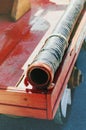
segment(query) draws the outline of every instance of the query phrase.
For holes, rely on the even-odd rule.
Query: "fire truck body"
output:
[[[78,22],[77,23],[78,25],[74,30],[68,42],[70,44],[64,56],[59,68],[55,74],[53,82],[51,84],[52,89],[46,90],[41,90],[33,89],[33,86],[30,84],[26,85],[26,71],[28,67],[32,62],[43,46],[47,38],[49,37],[56,26],[56,24],[60,22],[60,20],[63,16],[65,11],[69,5],[69,1],[67,0],[60,1],[60,0],[46,1],[48,2],[44,1],[41,0],[36,2],[34,1],[31,2],[31,9],[23,16],[17,21],[11,21],[9,16],[7,15],[1,15],[0,18],[0,113],[3,114],[8,114],[18,116],[31,117],[35,118],[52,120],[55,116],[61,102],[62,101],[64,101],[66,105],[62,105],[65,107],[62,109],[66,109],[66,108],[67,104],[71,104],[71,98],[70,100],[71,95],[70,90],[71,92],[71,88],[67,88],[67,85],[69,81],[71,74],[75,64],[82,45],[84,39],[86,35],[86,30],[85,26],[86,22],[86,12],[84,8],[83,11],[82,11]],[[69,92],[66,94],[64,94],[64,92]],[[65,113],[65,110],[63,110],[63,113]],[[66,96],[67,99],[65,99],[65,95]]]

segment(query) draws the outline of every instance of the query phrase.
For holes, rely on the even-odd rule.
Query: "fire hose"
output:
[[[55,73],[59,66],[61,62],[65,52],[69,45],[68,42],[75,25],[78,19],[80,14],[84,7],[86,0],[71,0],[69,5],[63,16],[59,22],[56,26],[52,33],[47,39],[45,42],[44,46],[42,47],[40,51],[31,64],[28,68],[27,73],[26,75],[29,82],[30,83],[34,86],[38,88],[46,88],[52,83]]]

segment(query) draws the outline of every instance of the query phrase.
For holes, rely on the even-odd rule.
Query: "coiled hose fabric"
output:
[[[86,0],[71,0],[70,4],[69,5],[62,18],[56,26],[51,35],[49,36],[45,42],[44,46],[42,48],[39,53],[35,58],[33,62],[28,68],[27,73],[27,77],[29,81],[32,85],[40,88],[43,87],[47,88],[53,80],[54,76],[55,73],[59,66],[61,62],[66,49],[67,49],[68,45],[68,42],[71,34],[73,30],[77,20],[84,6]]]

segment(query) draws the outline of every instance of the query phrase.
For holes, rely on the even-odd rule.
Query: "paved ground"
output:
[[[68,120],[63,126],[59,126],[54,123],[50,121],[44,121],[31,119],[25,118],[20,118],[14,119],[16,118],[11,118],[1,115],[0,116],[0,130],[86,130],[86,51],[82,50],[80,53],[77,64],[78,64],[79,68],[81,69],[84,76],[84,80],[82,84],[75,90],[73,102],[70,115],[69,116]]]

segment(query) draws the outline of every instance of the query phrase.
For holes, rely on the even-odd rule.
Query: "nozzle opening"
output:
[[[32,83],[39,86],[39,85],[43,86],[48,83],[49,77],[48,73],[44,70],[41,68],[35,68],[31,70],[29,74],[29,77]]]

